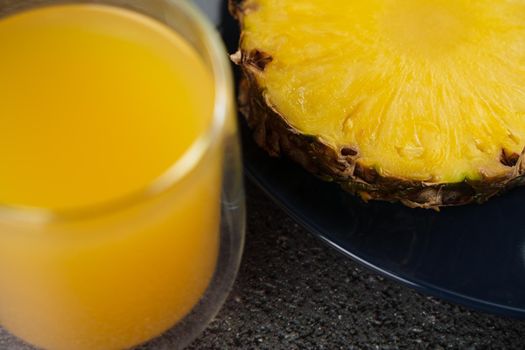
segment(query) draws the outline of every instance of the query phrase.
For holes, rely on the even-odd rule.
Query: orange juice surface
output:
[[[194,49],[179,36],[160,23],[132,11],[99,5],[64,5],[31,10],[0,19],[0,204],[19,207],[36,207],[44,210],[73,212],[79,208],[97,208],[104,204],[118,202],[144,189],[172,166],[210,125],[213,112],[214,86],[211,74]],[[217,149],[203,169],[195,168],[179,185],[154,198],[86,218],[54,222],[0,216],[0,324],[16,335],[39,347],[52,350],[114,350],[128,348],[153,338],[173,326],[190,311],[203,294],[214,272],[218,247],[220,176],[220,155]]]

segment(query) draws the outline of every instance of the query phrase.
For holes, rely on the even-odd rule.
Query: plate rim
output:
[[[408,277],[396,272],[389,271],[369,261],[365,258],[360,256],[356,253],[344,248],[335,241],[331,239],[312,223],[306,220],[294,210],[285,204],[285,201],[277,194],[266,186],[260,177],[259,173],[251,167],[249,157],[244,156],[244,169],[248,179],[257,185],[275,204],[308,232],[312,236],[328,247],[334,250],[355,262],[359,265],[390,280],[416,291],[419,293],[440,299],[453,304],[462,306],[472,310],[488,314],[523,320],[525,319],[525,309],[510,306],[498,303],[494,303],[449,290],[430,283]]]

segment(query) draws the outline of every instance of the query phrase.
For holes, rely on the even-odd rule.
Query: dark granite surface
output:
[[[288,217],[258,189],[248,183],[248,227],[246,248],[239,276],[232,292],[225,306],[201,338],[194,342],[192,349],[388,349],[425,348],[482,349],[489,348],[524,349],[525,322],[483,314],[424,296],[367,271],[345,257],[326,247]]]

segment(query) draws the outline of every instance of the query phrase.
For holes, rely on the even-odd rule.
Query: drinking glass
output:
[[[232,80],[228,58],[219,36],[205,18],[188,0],[0,0],[0,18],[37,7],[61,4],[100,4],[120,7],[146,15],[166,25],[192,45],[212,72],[215,86],[214,116],[208,128],[169,170],[149,185],[147,189],[113,202],[94,207],[62,211],[0,205],[0,325],[14,336],[9,339],[9,348],[29,349],[33,346],[51,350],[110,350],[136,348],[145,349],[177,349],[185,347],[200,333],[219,310],[233,283],[241,259],[245,226],[245,209]]]

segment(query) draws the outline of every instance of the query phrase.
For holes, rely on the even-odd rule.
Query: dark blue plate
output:
[[[294,218],[327,244],[371,269],[422,292],[484,311],[525,319],[525,188],[515,190],[483,205],[473,205],[446,209],[441,212],[407,208],[401,205],[377,202],[367,204],[343,191],[335,184],[322,182],[288,160],[270,158],[255,145],[248,130],[243,125],[243,142],[246,173]],[[222,7],[222,16],[212,15],[216,18],[222,17],[220,29],[231,53],[236,49],[238,38],[237,24],[227,15],[225,1],[216,1],[217,8]],[[210,10],[213,6],[206,0]]]

